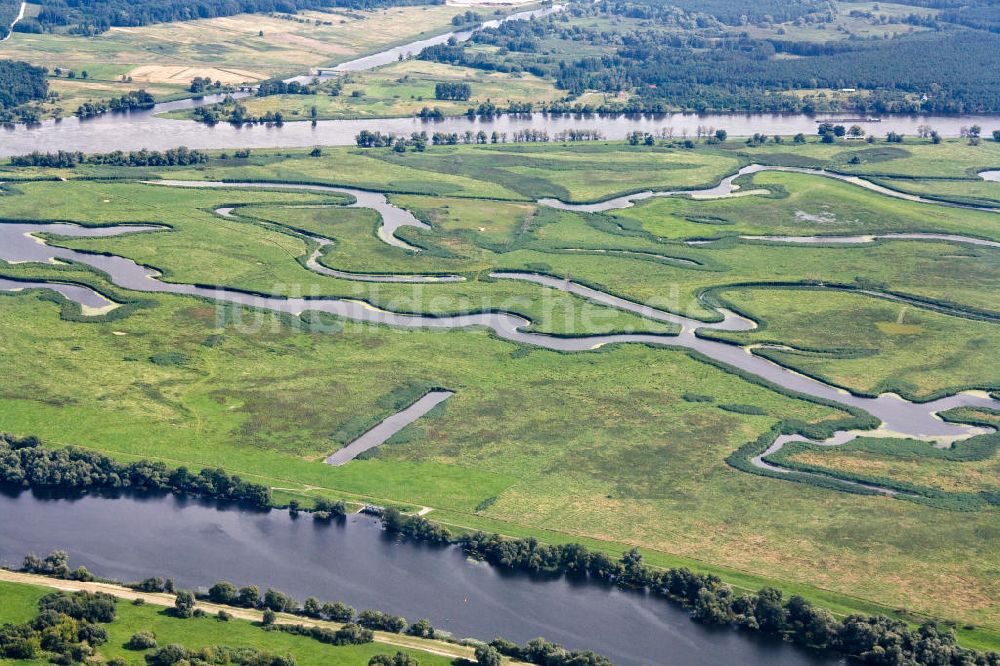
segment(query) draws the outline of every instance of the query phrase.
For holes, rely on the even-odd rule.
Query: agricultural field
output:
[[[444,115],[462,115],[470,107],[490,101],[505,108],[511,103],[535,103],[552,101],[564,96],[550,82],[528,73],[509,75],[410,59],[370,71],[352,73],[338,78],[339,93],[333,96],[330,84],[321,85],[318,93],[313,95],[277,95],[247,98],[241,101],[251,115],[257,116],[280,111],[287,120],[311,120],[313,107],[317,120],[355,118],[412,116],[427,108],[439,108]],[[471,87],[471,97],[466,101],[436,100],[434,87],[437,82],[466,83]],[[189,110],[168,112],[165,117],[184,119],[195,117]]]
[[[702,321],[718,321],[720,303],[759,323],[752,332],[701,332],[738,345],[787,345],[754,352],[860,395],[890,390],[915,401],[968,389],[1000,390],[996,357],[1000,250],[953,241],[880,240],[871,244],[802,246],[739,238],[746,235],[871,234],[920,230],[999,240],[993,212],[907,201],[819,175],[764,171],[743,179],[740,198],[658,197],[603,214],[553,209],[536,200],[545,196],[584,203],[649,189],[710,187],[748,163],[847,165],[884,179],[944,174],[960,178],[997,164],[997,147],[951,142],[913,143],[850,163],[862,146],[705,144],[633,147],[618,143],[430,147],[424,152],[345,148],[268,151],[186,167],[4,168],[0,218],[9,221],[68,221],[86,225],[157,223],[166,230],[108,238],[48,238],[52,245],[123,256],[162,271],[165,282],[222,286],[266,294],[346,297],[394,311],[440,315],[501,310],[522,314],[532,330],[564,336],[629,331],[660,333],[662,345],[613,344],[571,354],[507,341],[485,330],[406,330],[312,313],[300,318],[214,304],[191,296],[129,292],[81,264],[0,263],[0,276],[87,284],[123,306],[96,318],[41,290],[0,294],[0,364],[9,369],[0,392],[0,430],[95,449],[121,459],[152,458],[192,467],[219,466],[303,500],[320,496],[430,508],[429,517],[459,529],[482,528],[558,542],[578,540],[613,553],[639,545],[650,561],[716,572],[737,585],[771,583],[845,611],[901,608],[957,622],[968,644],[997,646],[997,507],[986,500],[961,511],[917,498],[857,494],[835,487],[747,473],[726,462],[743,446],[780,429],[830,433],[854,414],[748,377],[669,343],[679,327],[530,283],[490,277],[497,268],[545,273]],[[781,454],[803,466],[903,480],[945,495],[996,493],[996,443],[978,443],[977,456],[943,453],[924,442],[863,438],[843,447],[787,447]],[[380,191],[431,228],[401,228],[397,235],[420,251],[390,246],[378,239],[379,215],[338,194],[246,189],[175,189],[142,182],[160,179],[326,183]],[[362,458],[334,468],[320,460],[435,386],[453,390],[454,396]],[[303,260],[318,248],[320,266],[356,273],[457,274],[466,280],[423,284],[371,283],[317,274]],[[303,233],[330,239],[321,249]]]
[[[353,10],[306,11],[295,14],[243,14],[227,17],[130,27],[116,27],[95,36],[17,33],[0,45],[0,58],[24,60],[51,70],[51,90],[59,96],[45,107],[47,114],[59,116],[71,115],[83,101],[103,99],[143,88],[162,101],[191,95],[186,91],[194,77],[207,77],[227,85],[253,84],[263,79],[303,74],[311,67],[328,66],[402,43],[448,31],[458,9],[440,4],[365,11]],[[60,77],[54,74],[56,67],[65,72]],[[86,81],[79,76],[86,70]],[[71,80],[65,73],[75,73]]]

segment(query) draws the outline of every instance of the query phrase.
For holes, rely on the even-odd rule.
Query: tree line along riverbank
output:
[[[779,589],[766,587],[753,594],[738,594],[716,575],[695,573],[685,568],[656,569],[645,564],[639,551],[633,548],[617,560],[580,544],[545,545],[533,538],[519,539],[468,531],[457,535],[421,516],[408,516],[391,507],[380,510],[385,530],[417,541],[456,545],[469,555],[503,569],[565,575],[654,594],[688,609],[693,619],[706,624],[726,625],[781,638],[812,649],[839,651],[875,665],[888,653],[920,663],[999,664],[1000,655],[960,648],[952,631],[927,621],[915,629],[901,619],[855,614],[841,619],[796,595],[786,598]],[[139,461],[123,465],[107,457],[76,449],[48,449],[32,438],[22,439],[0,438],[0,481],[22,487],[79,490],[103,488],[133,488],[195,494],[207,497],[240,501],[258,509],[272,506],[269,488],[207,469],[195,475],[183,468],[171,469],[162,463]],[[321,606],[315,599],[302,606],[275,590],[266,595],[216,585],[216,600],[229,600],[241,607],[300,612],[320,618],[346,617],[335,605]],[[31,558],[25,563],[35,571],[81,579],[90,578],[89,573]],[[402,632],[407,625],[392,616],[371,614],[363,620],[370,626]],[[493,647],[506,655],[521,658],[526,654],[501,641]],[[325,519],[344,510],[343,504],[325,505],[316,518]],[[931,655],[938,661],[920,661]]]

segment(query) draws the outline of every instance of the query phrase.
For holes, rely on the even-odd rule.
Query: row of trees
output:
[[[514,143],[542,143],[554,140],[546,130],[525,129],[511,133],[495,131],[488,133],[484,130],[459,132],[435,132],[430,138],[431,145],[470,145],[505,144],[509,140]],[[407,138],[389,133],[375,132],[363,130],[356,137],[356,146],[363,148],[391,147],[398,152],[405,152],[408,147],[423,152],[429,143],[426,132],[413,133]],[[604,137],[598,130],[582,128],[563,130],[554,135],[555,142],[600,140]]]
[[[19,23],[16,29],[35,32],[62,29],[74,34],[97,34],[115,26],[140,26],[154,23],[203,19],[245,13],[291,13],[301,10],[320,10],[331,6],[364,9],[403,5],[432,4],[443,4],[443,0],[245,0],[236,3],[225,0],[200,0],[196,3],[180,0],[87,0],[83,2],[72,0],[46,0],[40,13],[30,21]]]
[[[363,148],[392,147],[395,152],[402,153],[411,147],[414,151],[421,152],[425,151],[428,144],[428,137],[426,132],[412,132],[408,138],[403,136],[375,131],[362,130],[356,137],[356,146]]]
[[[74,114],[79,117],[83,118],[96,116],[110,111],[119,112],[142,109],[151,109],[155,104],[155,98],[143,89],[136,91],[130,91],[124,95],[106,100],[85,102],[78,107]]]
[[[179,644],[169,644],[145,655],[146,666],[295,666],[296,661],[291,654],[277,655],[251,647],[210,646],[198,649],[189,649]],[[119,659],[118,664],[124,666],[125,661]],[[113,660],[108,666],[117,666]]]
[[[267,80],[260,83],[257,89],[256,95],[261,97],[285,94],[296,95],[306,95],[315,94],[316,91],[314,87],[295,81],[287,82],[280,80]]]
[[[226,581],[219,581],[209,589],[207,598],[215,603],[239,607],[299,614],[309,618],[326,620],[346,624],[354,623],[367,630],[375,630],[397,633],[405,632],[411,635],[428,638],[433,638],[435,631],[426,619],[408,626],[405,618],[375,610],[366,610],[358,613],[351,607],[340,602],[332,603],[322,603],[314,597],[310,597],[300,606],[294,598],[282,592],[269,588],[262,594],[256,586],[237,587]]]
[[[547,142],[551,139],[546,131],[529,129],[514,132],[510,135],[506,132],[493,131],[488,135],[483,129],[477,132],[467,131],[460,133],[435,132],[432,136],[432,145],[454,145],[463,144],[467,145],[504,144],[508,142],[508,135],[513,143],[532,142]],[[597,130],[581,129],[564,130],[557,134],[557,140],[571,140],[578,141],[599,138]]]
[[[85,154],[79,151],[35,152],[10,158],[10,165],[20,167],[37,167],[70,168],[85,164],[132,167],[165,166],[183,166],[206,163],[209,158],[208,154],[199,150],[192,150],[182,146],[164,151],[151,151],[144,149],[138,151]]]
[[[373,642],[374,638],[373,632],[356,624],[350,623],[335,630],[324,627],[309,627],[299,624],[294,625],[286,624],[271,624],[270,629],[296,635],[305,636],[326,644],[338,646],[363,644]]]
[[[408,625],[402,617],[374,610],[366,610],[359,613],[343,603],[322,603],[314,597],[308,597],[301,606],[287,594],[270,589],[262,596],[257,588],[252,586],[241,588],[222,580],[210,588],[207,598],[214,603],[248,608],[263,609],[265,613],[265,625],[272,629],[310,637],[325,643],[340,645],[372,642],[374,631],[401,633],[420,638],[433,639],[438,634],[429,621],[424,619]],[[544,666],[610,666],[610,661],[592,652],[572,652],[539,637],[522,647],[503,639],[497,639],[490,644],[477,646],[476,657],[480,666],[499,666],[502,654]],[[419,540],[443,543],[450,539],[448,532],[421,518],[408,518],[392,508],[383,511],[383,521],[387,528]],[[292,613],[314,619],[336,622],[345,625],[337,630],[320,627],[309,627],[299,624],[275,624],[276,612]],[[194,598],[183,592],[178,594],[178,603],[186,609],[193,609]],[[369,663],[382,664],[395,663],[391,661],[378,661]]]
[[[870,664],[924,664],[966,666],[972,664],[986,666],[1000,666],[1000,655],[964,649],[957,645],[953,632],[928,622],[912,630],[906,622],[882,616],[851,615],[840,620],[797,595],[785,600],[780,590],[765,588],[754,594],[737,594],[717,576],[692,572],[685,568],[655,569],[644,564],[640,553],[634,548],[616,560],[601,552],[593,552],[580,544],[546,545],[534,539],[514,539],[480,533],[466,533],[455,540],[446,529],[429,524],[424,517],[402,515],[387,509],[383,525],[387,530],[417,539],[427,533],[436,544],[450,541],[459,545],[466,554],[502,568],[532,572],[547,572],[578,576],[652,593],[685,604],[695,620],[708,624],[733,626],[783,638],[810,648],[838,651]],[[506,653],[523,658],[522,654]]]
[[[0,483],[28,488],[46,488],[76,491],[88,489],[134,489],[175,492],[210,498],[235,501],[259,508],[269,508],[271,504],[271,492],[268,486],[246,481],[221,469],[203,469],[195,475],[185,467],[169,468],[162,461],[141,460],[123,463],[98,453],[73,447],[57,449],[45,448],[35,436],[19,439],[0,434]]]

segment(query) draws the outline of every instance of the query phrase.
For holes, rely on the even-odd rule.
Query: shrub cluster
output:
[[[300,624],[293,625],[287,624],[275,625],[270,629],[287,633],[309,637],[322,643],[339,646],[348,645],[355,645],[369,643],[375,639],[372,631],[357,624],[349,623],[336,630],[324,627],[307,627]]]
[[[197,107],[192,111],[193,119],[211,126],[223,122],[228,122],[239,127],[245,124],[274,124],[280,126],[284,124],[284,117],[281,111],[268,111],[262,115],[256,116],[251,113],[244,104],[237,101],[231,95],[227,95],[223,102]]]
[[[113,621],[116,615],[115,598],[99,593],[77,592],[72,593],[60,591],[42,597],[38,603],[39,614],[34,618],[22,624],[6,624],[0,627],[0,658],[16,660],[33,660],[48,654],[52,663],[61,664],[83,663],[94,654],[94,648],[106,642],[108,638],[106,630],[101,625]]]
[[[22,564],[22,569],[26,572],[79,581],[94,581],[93,575],[83,566],[71,570],[68,561],[68,554],[64,551],[57,550],[52,552],[44,558],[40,558],[32,552],[26,555]]]
[[[213,646],[195,650],[190,650],[178,644],[170,644],[146,655],[145,660],[149,666],[172,666],[176,664],[195,666],[295,666],[296,661],[292,655],[276,655],[250,647],[235,648],[223,646]]]
[[[141,109],[151,109],[155,104],[155,98],[144,90],[131,91],[124,95],[104,101],[86,102],[78,107],[74,114],[79,117],[84,118],[100,115],[109,111],[120,112]]]
[[[395,633],[401,633],[408,627],[405,618],[374,610],[365,610],[359,614],[357,622],[361,626],[371,630],[377,630]]]
[[[397,651],[395,655],[378,654],[372,657],[368,662],[368,666],[419,666],[419,661],[402,651]]]
[[[557,644],[546,641],[540,637],[527,642],[523,647],[504,639],[496,639],[488,645],[499,655],[505,655],[529,663],[544,666],[611,666],[612,662],[605,657],[590,651],[570,651]],[[484,651],[483,655],[487,664],[491,662],[498,665],[502,662],[498,658],[494,659],[491,654]],[[480,654],[477,650],[477,659]]]

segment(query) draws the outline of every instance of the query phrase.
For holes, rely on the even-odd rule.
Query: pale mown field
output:
[[[388,47],[448,31],[458,8],[438,5],[367,11],[328,10],[288,15],[244,14],[228,17],[136,27],[115,28],[96,36],[15,33],[11,39],[0,44],[0,59],[18,59],[65,73],[51,79],[51,89],[60,97],[45,107],[46,115],[68,116],[84,101],[106,99],[143,87],[159,99],[183,97],[192,78],[200,76],[231,85],[256,82],[266,78],[301,74],[313,67],[328,66]],[[76,79],[66,78],[67,71],[74,71]]]

